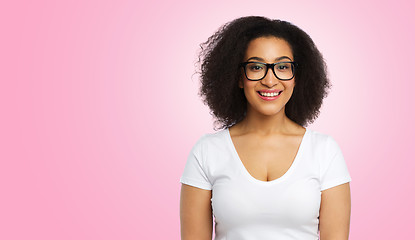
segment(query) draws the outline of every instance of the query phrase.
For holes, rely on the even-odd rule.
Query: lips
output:
[[[257,91],[257,92],[262,99],[269,101],[277,99],[283,91],[281,90],[259,90],[261,91]]]
[[[258,93],[262,96],[267,97],[274,97],[279,95],[282,91],[276,92],[263,92],[259,91]]]

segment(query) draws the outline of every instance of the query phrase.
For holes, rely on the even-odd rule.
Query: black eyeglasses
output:
[[[248,80],[254,81],[258,81],[264,79],[267,74],[270,67],[274,75],[277,79],[285,81],[290,80],[294,77],[295,73],[295,68],[297,67],[297,63],[290,61],[286,61],[284,62],[271,63],[255,62],[244,62],[239,65],[244,68],[245,75]]]

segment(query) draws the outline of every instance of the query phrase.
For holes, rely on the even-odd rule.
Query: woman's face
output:
[[[251,81],[246,78],[245,74],[242,74],[242,78],[238,85],[245,90],[244,91],[248,103],[247,115],[255,112],[260,114],[269,116],[284,113],[286,103],[288,102],[292,95],[295,84],[295,79],[287,80],[283,81],[278,79],[270,68],[263,79],[258,81]],[[272,37],[262,37],[254,39],[248,44],[244,60],[244,62],[252,62],[273,63],[290,61],[294,61],[293,55],[290,46],[285,40],[271,36]]]

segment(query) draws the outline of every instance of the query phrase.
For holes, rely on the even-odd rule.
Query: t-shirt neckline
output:
[[[299,147],[295,157],[291,165],[287,171],[280,177],[276,179],[269,181],[264,181],[257,179],[251,175],[243,164],[236,150],[236,148],[234,144],[233,143],[229,130],[229,128],[226,128],[225,131],[228,145],[230,148],[234,159],[237,161],[240,168],[243,173],[250,181],[265,185],[269,185],[278,183],[283,181],[287,178],[289,177],[296,167],[301,159],[305,142],[309,132],[308,128],[305,128],[306,130],[303,136]]]

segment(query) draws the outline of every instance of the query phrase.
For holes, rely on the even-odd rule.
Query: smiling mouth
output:
[[[279,96],[282,92],[283,91],[273,92],[264,92],[258,91],[258,92],[261,96],[268,97],[274,97]]]

